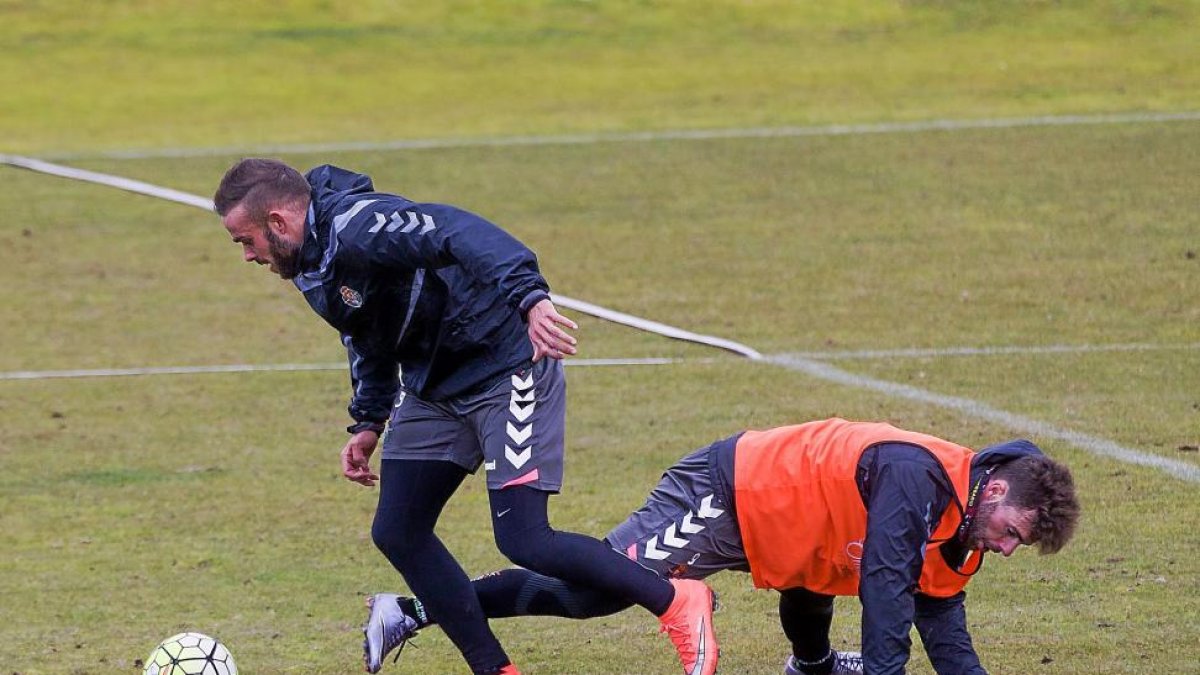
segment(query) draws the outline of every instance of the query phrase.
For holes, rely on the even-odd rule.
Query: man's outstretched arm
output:
[[[964,601],[966,592],[961,592],[949,598],[935,598],[919,594],[915,595],[915,622],[922,639],[927,654],[937,673],[941,675],[987,675],[974,649],[967,629]]]
[[[914,595],[924,560],[925,549],[934,522],[940,518],[948,500],[939,487],[942,469],[929,453],[915,446],[885,445],[878,448],[872,467],[867,505],[868,519],[861,569],[859,596],[863,606],[862,629],[862,650],[866,671],[878,675],[902,675],[912,647],[909,634],[914,618]]]

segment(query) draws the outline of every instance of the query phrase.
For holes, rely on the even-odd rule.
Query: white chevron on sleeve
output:
[[[385,225],[387,221],[382,213],[376,212],[374,215],[376,221],[375,225],[371,227],[368,231],[370,233],[376,233],[380,231]]]
[[[418,234],[423,235],[436,228],[432,217],[427,214],[421,214],[422,219],[424,223],[422,228]]]
[[[409,234],[415,229],[418,224],[417,215],[413,212],[410,211],[405,213],[408,219],[400,231],[404,234]],[[396,222],[394,226],[398,227],[400,226],[400,222]]]
[[[526,390],[533,387],[533,375],[531,371],[524,380],[520,379],[515,373],[511,377],[512,388],[519,390]]]

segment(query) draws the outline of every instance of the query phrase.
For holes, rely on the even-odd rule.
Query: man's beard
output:
[[[279,237],[267,226],[265,233],[268,244],[268,248],[275,270],[282,278],[290,280],[299,274],[301,245],[288,242]]]
[[[987,523],[1000,505],[1000,501],[992,501],[978,504],[976,511],[966,534],[966,539],[965,544],[968,549],[978,549],[981,545],[981,537],[983,530],[984,524]]]

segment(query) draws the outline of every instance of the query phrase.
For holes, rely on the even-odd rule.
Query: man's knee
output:
[[[498,550],[514,564],[529,570],[545,574],[547,569],[551,566],[554,558],[553,551],[553,532],[549,526],[518,529],[495,529],[495,539]]]
[[[411,523],[401,520],[387,520],[378,518],[372,523],[371,534],[373,544],[394,564],[400,564],[417,550],[425,537],[433,537],[432,529],[414,527]]]

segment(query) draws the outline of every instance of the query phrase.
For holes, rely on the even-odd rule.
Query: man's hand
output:
[[[577,330],[578,326],[571,320],[559,314],[549,299],[545,299],[532,306],[527,313],[528,331],[529,337],[534,349],[533,362],[537,362],[544,356],[559,359],[576,354],[576,339],[561,327]]]
[[[379,436],[375,431],[365,430],[353,435],[341,451],[341,462],[343,475],[349,480],[372,488],[379,479],[378,475],[371,472],[369,462],[371,456],[377,444]]]

